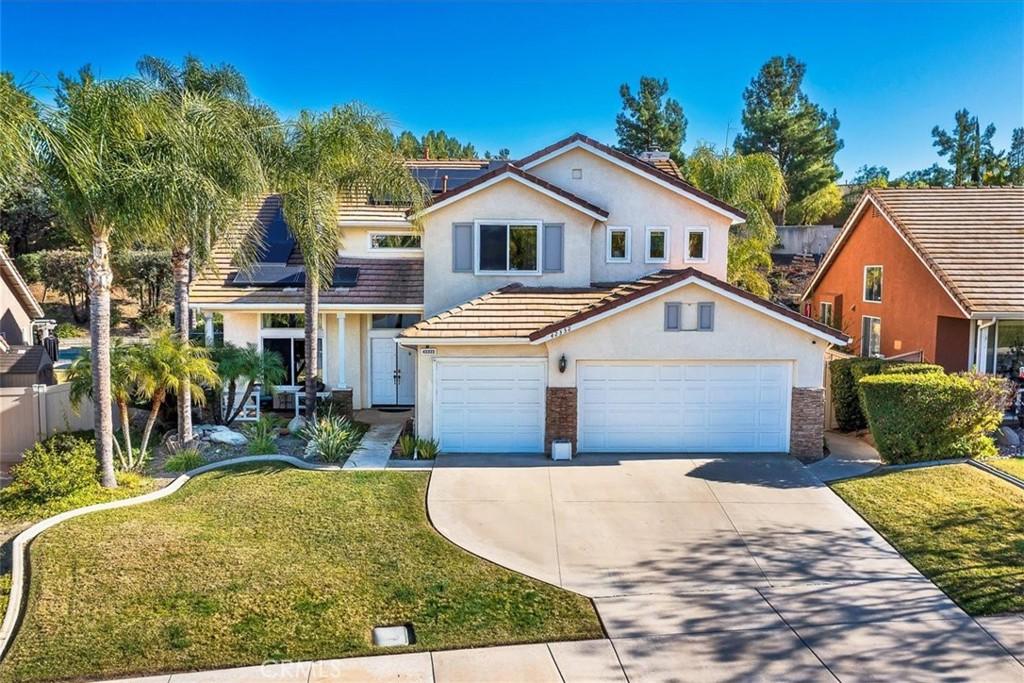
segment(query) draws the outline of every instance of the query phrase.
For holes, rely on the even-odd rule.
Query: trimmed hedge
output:
[[[848,358],[835,360],[830,363],[831,385],[831,394],[837,422],[840,430],[848,432],[866,428],[867,422],[857,382],[864,376],[895,373],[904,374],[937,373],[945,372],[941,366],[931,364],[894,361],[872,358]]]
[[[1000,424],[1008,386],[1003,378],[968,373],[951,375],[926,372],[921,374],[882,374],[864,377],[858,384],[863,397],[868,421],[873,437],[884,462],[894,464],[957,457],[977,457],[995,455],[996,449],[990,435]]]

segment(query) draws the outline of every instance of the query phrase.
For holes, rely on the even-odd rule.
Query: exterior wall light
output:
[[[567,359],[565,355],[566,354],[562,354],[558,362],[558,368],[560,373],[564,373],[567,368]]]

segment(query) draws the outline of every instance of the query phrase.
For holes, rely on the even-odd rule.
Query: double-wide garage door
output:
[[[544,413],[547,360],[492,360],[438,359],[435,363],[435,410],[434,414],[435,434],[443,451],[469,453],[539,453],[544,451]]]
[[[790,365],[786,363],[747,364],[723,363],[659,363],[599,364],[581,363],[578,367],[579,419],[579,451],[585,452],[779,452],[788,450],[789,428]]]

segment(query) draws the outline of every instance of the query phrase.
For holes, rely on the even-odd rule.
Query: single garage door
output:
[[[789,446],[789,411],[791,366],[787,363],[743,364],[713,362],[697,364],[677,363],[597,364],[581,363],[578,368],[579,418],[579,451],[584,452],[786,452]]]
[[[491,360],[439,359],[435,362],[435,382],[434,415],[435,433],[443,452],[501,452],[538,453],[544,451],[544,415],[546,376],[546,360]]]

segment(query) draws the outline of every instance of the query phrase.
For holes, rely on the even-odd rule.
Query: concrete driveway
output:
[[[618,659],[607,673],[607,680],[656,681],[823,680],[927,680],[1024,681],[1024,665],[920,574],[857,515],[795,459],[782,456],[730,455],[726,456],[584,456],[569,463],[553,463],[540,457],[500,456],[440,456],[434,468],[428,495],[428,511],[437,530],[459,545],[498,564],[593,597]]]

